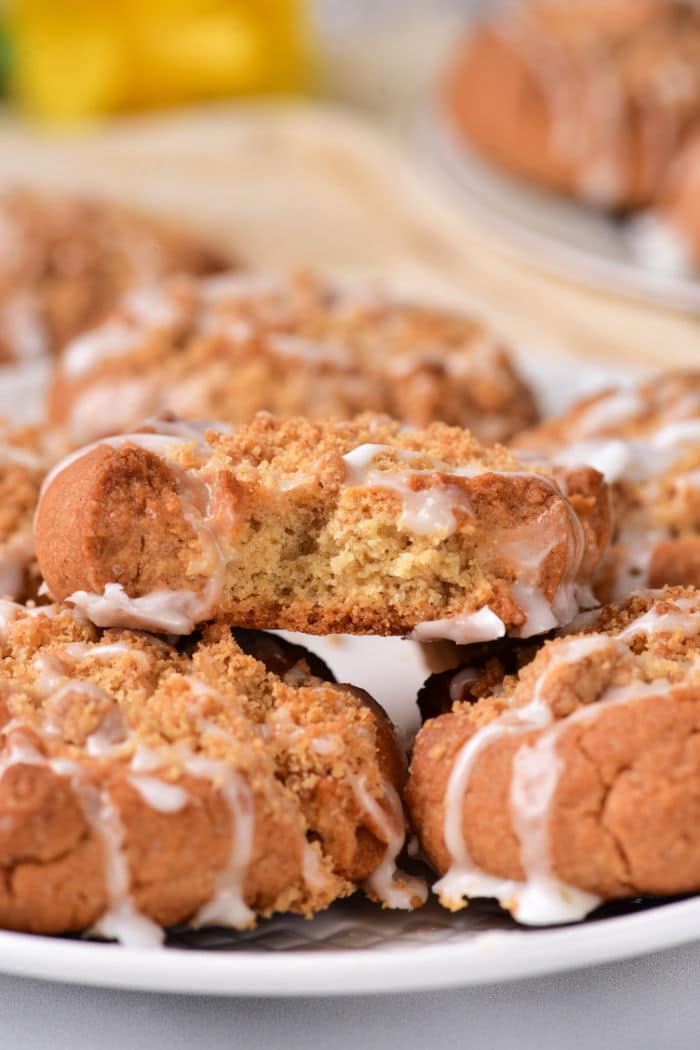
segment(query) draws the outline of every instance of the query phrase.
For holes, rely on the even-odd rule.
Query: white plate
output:
[[[700,898],[661,905],[640,913],[586,922],[580,926],[537,931],[516,929],[502,915],[475,904],[453,917],[435,905],[411,914],[386,912],[360,899],[335,906],[309,922],[297,917],[268,920],[251,933],[232,935],[226,931],[200,931],[191,940],[202,948],[128,949],[119,946],[0,932],[0,967],[7,973],[66,982],[141,990],[229,996],[314,996],[401,992],[499,982],[612,961],[688,942],[700,936]]]
[[[634,903],[608,909],[579,925],[544,930],[522,929],[490,902],[476,902],[454,916],[431,901],[427,908],[411,913],[385,911],[358,895],[309,921],[296,917],[276,917],[243,934],[224,930],[173,931],[165,949],[139,950],[69,938],[57,938],[0,932],[0,969],[7,973],[66,982],[142,990],[237,996],[264,995],[282,996],[358,994],[417,990],[502,981],[610,961],[657,950],[700,937],[700,897],[652,906]],[[339,678],[367,688],[385,707],[407,736],[417,726],[416,691],[428,673],[421,647],[401,639],[355,638],[295,638],[323,656]],[[549,412],[563,409],[563,396],[570,398],[622,377],[613,370],[585,367],[563,355],[542,370],[529,352],[521,355],[521,363]],[[45,368],[36,365],[0,372],[0,414],[25,419],[38,416],[46,379]]]
[[[641,264],[635,251],[633,227],[577,202],[544,191],[509,176],[482,159],[459,138],[442,108],[435,104],[425,110],[419,122],[419,139],[421,150],[447,179],[470,215],[498,239],[500,246],[542,268],[614,292],[695,313],[700,311],[700,279],[670,273]]]

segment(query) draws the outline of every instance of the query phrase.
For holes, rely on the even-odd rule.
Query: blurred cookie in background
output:
[[[0,194],[0,363],[25,362],[58,354],[66,342],[106,317],[122,294],[137,285],[148,284],[172,273],[212,274],[231,267],[232,261],[225,252],[206,240],[161,220],[110,202],[74,195],[40,193],[25,189],[13,189]]]
[[[700,8],[686,0],[579,0],[575,5],[561,0],[536,0],[527,4],[509,5],[475,25],[459,47],[445,81],[443,100],[453,126],[464,140],[513,174],[607,210],[625,210],[647,206],[659,191],[671,162],[700,121]]]
[[[534,396],[513,365],[510,354],[492,333],[473,319],[436,308],[395,300],[375,292],[341,289],[319,276],[304,274],[287,277],[263,274],[243,273],[204,279],[177,279],[127,296],[107,322],[71,342],[57,368],[49,398],[50,423],[67,429],[70,440],[77,445],[138,425],[147,416],[163,412],[236,424],[248,421],[262,409],[283,417],[303,415],[313,419],[347,418],[364,411],[384,412],[418,428],[438,420],[468,428],[484,443],[503,442],[538,419]]]

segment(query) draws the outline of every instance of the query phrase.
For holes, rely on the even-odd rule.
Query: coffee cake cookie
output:
[[[633,596],[624,603],[587,616],[587,625],[574,634],[546,642],[535,658],[518,673],[425,724],[416,740],[405,799],[426,856],[441,877],[434,889],[443,905],[455,911],[469,898],[495,897],[522,923],[539,925],[580,920],[604,900],[700,891],[700,592],[678,588]]]
[[[42,482],[50,467],[65,451],[59,438],[47,433],[43,428],[31,426],[14,427],[0,420],[0,597],[22,600],[36,595],[40,579],[34,551],[33,520]]]
[[[456,54],[445,84],[444,105],[451,124],[462,138],[510,172],[538,184],[607,209],[628,209],[647,205],[655,198],[672,160],[700,119],[700,13],[695,3],[681,0],[535,0],[529,3],[509,5],[475,25]]]
[[[659,374],[635,387],[605,391],[584,400],[562,416],[549,420],[521,436],[516,442],[518,456],[543,456],[569,469],[581,464],[590,464],[602,472],[611,486],[616,527],[613,544],[598,573],[595,590],[603,600],[620,597],[640,587],[672,584],[700,586],[700,372],[679,371]]]
[[[0,927],[46,933],[84,930],[135,945],[160,944],[163,926],[185,923],[243,928],[274,912],[297,912],[308,916],[363,885],[370,896],[392,907],[413,907],[426,898],[423,885],[396,872],[395,860],[404,843],[405,823],[399,795],[405,774],[404,758],[388,718],[365,693],[315,677],[325,669],[296,646],[242,631],[235,641],[228,627],[212,627],[180,649],[142,632],[98,631],[74,610],[60,606],[29,608],[5,602],[0,605]]]
[[[235,424],[249,421],[259,409],[285,416],[303,415],[312,418],[347,418],[365,410],[385,412],[419,427],[438,420],[467,427],[485,442],[504,441],[537,419],[533,394],[515,371],[507,350],[478,323],[443,310],[404,303],[376,295],[346,292],[307,274],[288,278],[242,274],[199,280],[179,280],[127,297],[110,321],[71,342],[57,369],[49,399],[49,421],[66,429],[76,445],[137,426],[147,416],[167,411],[190,418],[216,419]]]
[[[71,456],[47,478],[37,514],[36,537],[39,562],[51,596],[75,604],[100,626],[135,626],[186,634],[199,622],[217,618],[240,626],[285,628],[313,633],[410,634],[419,641],[447,638],[457,642],[481,641],[511,633],[527,636],[567,623],[591,600],[587,586],[607,544],[611,529],[607,489],[597,471],[587,468],[554,474],[521,466],[504,448],[484,448],[466,431],[436,423],[422,431],[404,427],[386,417],[363,416],[349,422],[280,421],[264,413],[232,434],[175,423],[155,425],[156,432],[109,438]]]
[[[232,260],[211,245],[164,222],[111,203],[85,197],[14,190],[0,194],[0,362],[25,361],[58,353],[65,343],[90,326],[100,323],[128,289],[151,283],[167,275],[181,273],[206,274],[229,268]]]

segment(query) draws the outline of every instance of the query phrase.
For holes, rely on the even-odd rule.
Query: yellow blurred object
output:
[[[314,63],[308,7],[306,0],[43,0],[16,0],[10,5],[9,20],[14,52],[12,91],[24,110],[33,116],[53,121],[74,121],[103,113],[127,111],[242,94],[307,90],[312,84]]]

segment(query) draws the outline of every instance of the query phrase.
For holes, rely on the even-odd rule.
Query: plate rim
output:
[[[589,250],[564,239],[559,240],[533,226],[505,217],[490,206],[488,200],[474,195],[467,176],[469,172],[486,175],[490,171],[514,193],[523,198],[528,195],[544,202],[549,198],[577,213],[586,214],[586,205],[529,184],[488,161],[461,139],[454,125],[440,104],[439,93],[434,90],[432,98],[419,109],[416,126],[418,146],[423,157],[447,182],[457,200],[481,229],[495,235],[494,244],[507,255],[520,261],[526,258],[529,264],[549,274],[609,293],[613,292],[639,302],[680,310],[693,316],[700,314],[700,275],[696,278],[668,274]],[[606,215],[595,213],[598,220]]]
[[[463,943],[357,949],[242,951],[187,949],[141,949],[4,931],[0,933],[0,970],[7,974],[69,984],[147,992],[232,997],[319,997],[416,992],[510,982],[642,956],[700,939],[700,896],[652,907],[644,911],[582,924],[536,931],[500,930],[478,932]]]

